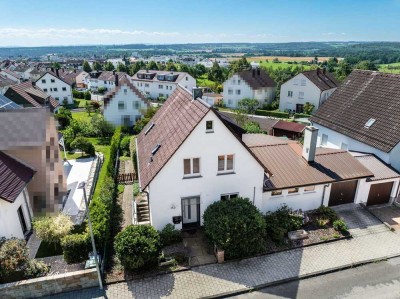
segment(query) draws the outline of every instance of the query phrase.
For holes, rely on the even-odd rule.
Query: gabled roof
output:
[[[165,71],[155,70],[144,70],[142,69],[132,76],[132,80],[141,81],[150,81],[154,82],[171,83],[178,83],[182,80],[183,80],[185,76],[190,74],[185,72],[169,71],[163,70]],[[173,81],[163,80],[159,80],[157,76],[158,75],[171,75],[175,76]],[[142,74],[146,75],[151,74],[151,79],[140,78],[139,79],[138,74]]]
[[[119,82],[117,87],[105,94],[103,98],[104,106],[105,109],[109,103],[113,100],[115,96],[122,87],[128,87],[132,92],[136,94],[138,98],[149,105],[149,101],[143,95],[126,77],[124,77],[120,80],[118,80]]]
[[[113,71],[102,71],[97,80],[110,81],[115,81],[115,74],[119,75],[118,76],[118,79],[119,81],[123,79],[123,78],[129,76],[124,72],[117,72],[113,73]]]
[[[3,71],[7,74],[17,79],[20,79],[20,75],[16,73],[9,69],[1,69],[1,71]]]
[[[368,178],[367,181],[376,181],[388,179],[399,178],[400,174],[395,170],[390,167],[375,156],[372,154],[368,154],[355,152],[351,152],[352,155],[362,164],[374,174],[373,178]]]
[[[264,70],[260,69],[254,69],[250,70],[246,70],[236,73],[238,75],[245,81],[249,84],[252,89],[256,89],[268,87],[276,87],[276,83]]]
[[[341,85],[317,111],[310,119],[312,122],[316,123],[361,142],[388,153],[400,142],[400,74],[391,74],[360,70],[354,70]],[[366,125],[369,120],[375,120],[371,126]]]
[[[13,85],[18,83],[19,82],[15,81],[8,77],[6,77],[0,74],[0,87],[4,87]]]
[[[316,70],[305,71],[301,73],[306,77],[312,82],[322,91],[338,87],[339,83],[334,76],[330,72],[318,69]]]
[[[27,183],[31,180],[36,171],[30,167],[16,160],[10,156],[0,151],[0,198],[11,203],[15,201],[18,196],[22,191],[25,187]]]
[[[264,186],[266,190],[282,189],[327,183],[368,177],[372,177],[374,174],[365,167],[347,151],[333,149],[317,148],[316,151],[315,162],[309,164],[302,156],[302,146],[294,141],[282,139],[268,135],[256,134],[245,134],[242,139],[250,149],[258,158],[270,171],[272,175],[265,181]]]
[[[303,124],[298,123],[294,122],[291,122],[280,120],[274,124],[273,127],[274,129],[278,129],[288,131],[300,133],[303,132],[306,126]]]
[[[40,78],[35,81],[37,82],[42,79],[41,78],[47,74],[49,74],[58,79],[71,86],[74,83],[75,79],[76,76],[70,75],[70,74],[59,69],[58,71],[58,75],[57,77],[57,72],[56,70],[52,71],[53,70],[47,70],[42,74]]]

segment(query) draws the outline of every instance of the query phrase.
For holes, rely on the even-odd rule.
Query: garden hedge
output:
[[[110,158],[107,165],[107,169],[108,175],[113,176],[114,176],[115,172],[115,167],[117,156],[116,158],[117,154],[120,144],[121,140],[121,127],[118,127],[114,132],[114,133],[111,140],[110,149]]]
[[[65,236],[62,240],[61,244],[63,251],[64,260],[68,263],[78,263],[84,261],[88,259],[88,255],[91,250],[90,237],[88,233],[83,233],[81,234],[73,234]]]
[[[277,111],[269,111],[265,110],[257,109],[255,113],[257,115],[267,116],[281,118],[289,118],[289,113],[285,112]]]
[[[251,256],[261,252],[265,251],[266,224],[261,213],[248,199],[237,198],[224,201],[218,201],[208,206],[204,213],[204,228],[207,235],[211,242],[221,249],[225,250],[225,258],[230,259]]]

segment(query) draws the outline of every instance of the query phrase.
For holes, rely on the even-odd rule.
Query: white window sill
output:
[[[289,194],[288,192],[287,196],[293,196],[300,195],[300,192],[295,192],[297,193],[291,193]]]
[[[187,175],[183,176],[182,180],[183,179],[187,179],[200,178],[202,177],[201,174],[196,174],[194,175]]]
[[[282,198],[285,196],[281,195],[271,195],[270,197],[271,199]]]
[[[219,172],[218,171],[217,176],[223,175],[227,175],[234,174],[236,173],[234,171],[230,171],[228,172]]]
[[[304,191],[304,194],[315,193],[317,192],[314,190],[312,191]]]

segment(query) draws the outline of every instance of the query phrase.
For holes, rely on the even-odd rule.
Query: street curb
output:
[[[293,277],[257,285],[256,286],[244,288],[233,291],[226,292],[215,295],[207,296],[200,298],[207,299],[222,298],[231,297],[237,295],[248,293],[259,290],[264,288],[278,285],[289,282],[308,278],[321,276],[327,274],[361,266],[368,264],[379,262],[386,260],[391,258],[400,257],[400,254],[394,254],[385,257],[372,259],[367,260],[355,263],[352,263],[345,265],[324,270],[318,271],[313,272],[308,274],[300,275]]]

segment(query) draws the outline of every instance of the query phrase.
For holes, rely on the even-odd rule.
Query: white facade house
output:
[[[125,65],[125,61],[121,58],[115,58],[111,59],[107,59],[107,62],[111,62],[115,68],[117,68],[119,64]]]
[[[105,88],[107,91],[112,90],[116,87],[116,80],[123,80],[121,79],[130,77],[125,73],[124,72],[108,71],[103,71],[101,72],[91,72],[89,77],[85,77],[85,81],[87,84],[88,89],[95,91],[99,89],[101,86],[101,88]]]
[[[400,115],[400,90],[400,75],[380,73],[371,71],[354,70],[334,94],[317,111],[310,119],[319,130],[318,142],[319,146],[374,154],[386,163],[400,171],[400,118],[395,116]],[[391,90],[391,96],[387,96],[386,90]]]
[[[13,81],[17,83],[20,83],[22,81],[22,77],[18,74],[9,69],[1,69],[0,71],[0,75],[3,77]]]
[[[206,208],[214,202],[239,197],[247,198],[262,212],[273,211],[286,204],[295,209],[309,210],[317,208],[322,205],[336,205],[346,202],[357,202],[362,200],[355,191],[361,184],[360,180],[384,179],[388,178],[398,185],[400,174],[391,171],[379,161],[380,170],[376,175],[367,167],[346,151],[316,148],[318,129],[308,128],[304,141],[303,149],[297,142],[261,134],[244,134],[243,130],[222,118],[212,107],[180,86],[179,86],[137,137],[137,148],[139,183],[141,190],[147,194],[149,217],[147,221],[160,231],[167,223],[174,223],[176,228],[183,229],[203,224],[202,216]],[[141,219],[140,210],[136,205],[134,219]],[[314,167],[313,163],[321,164],[321,167]]]
[[[70,82],[68,82],[60,76],[60,71],[56,69],[55,71],[48,71],[43,75],[36,81],[36,85],[46,93],[50,96],[54,98],[60,105],[65,103],[69,104],[73,104],[72,86]]]
[[[148,107],[148,102],[135,86],[126,79],[120,81],[117,87],[105,95],[103,99],[104,103],[103,112],[104,118],[110,123],[116,126],[133,126],[137,120],[141,119]]]
[[[174,91],[178,85],[190,90],[196,86],[196,81],[190,74],[183,72],[157,71],[159,70],[141,70],[132,76],[131,81],[134,85],[143,95],[152,99],[156,99],[161,97],[168,98]]]
[[[234,74],[223,83],[223,100],[226,106],[230,108],[238,108],[238,102],[246,98],[257,99],[261,106],[272,102],[275,97],[276,84],[265,71],[258,69],[242,71]]]
[[[18,83],[17,81],[13,81],[12,79],[5,77],[4,76],[0,74],[0,95],[4,95],[9,87]]]
[[[281,85],[279,108],[282,111],[286,111],[299,113],[303,113],[304,104],[308,102],[314,105],[314,111],[320,107],[331,94],[335,91],[339,84],[332,74],[323,70],[318,69],[316,70],[308,71],[300,73]]]
[[[0,151],[0,167],[2,170],[2,175],[0,179],[0,238],[3,237],[9,238],[14,237],[22,239],[28,234],[32,227],[32,212],[29,201],[29,195],[27,191],[26,186],[35,174],[35,171],[30,167],[16,160],[12,157]]]

